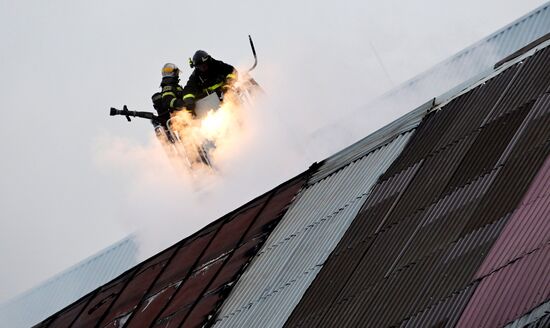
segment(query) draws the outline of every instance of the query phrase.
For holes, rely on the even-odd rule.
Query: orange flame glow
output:
[[[203,144],[209,142],[215,145],[215,149],[211,149],[210,156],[216,158],[216,153],[228,145],[227,140],[234,136],[240,129],[242,124],[241,107],[238,97],[234,94],[228,93],[225,97],[224,101],[218,110],[211,110],[202,118],[193,118],[191,114],[186,111],[181,111],[174,114],[170,120],[170,128],[177,138],[177,142],[173,144],[169,142],[162,142],[162,138],[159,138],[172,161],[180,161],[183,159],[176,155],[184,153],[189,166],[199,162],[200,156],[198,150],[198,146]],[[176,156],[170,156],[171,152]]]

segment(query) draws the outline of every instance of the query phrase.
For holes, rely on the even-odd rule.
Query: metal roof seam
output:
[[[399,323],[401,328],[416,327],[426,327],[430,326],[436,318],[441,318],[440,314],[436,312],[432,317],[429,316],[430,312],[434,312],[440,307],[442,312],[445,304],[453,298],[459,297],[459,300],[455,306],[455,310],[451,315],[455,316],[457,321],[462,312],[460,308],[465,306],[465,304],[460,304],[468,301],[471,294],[478,282],[472,282],[461,289],[453,292],[449,295],[438,302],[410,315]],[[426,318],[424,320],[419,322],[415,325],[414,321],[422,320],[422,316]],[[447,325],[444,327],[452,327]]]
[[[511,260],[495,269],[476,278],[477,281],[480,281],[501,271],[507,267],[521,260],[526,257],[547,247],[550,246],[550,239],[549,241],[534,249],[512,260]]]
[[[405,269],[413,268],[419,265],[424,265],[421,263],[428,263],[425,261],[431,261],[436,258],[435,254],[434,256],[424,257],[419,259],[415,262],[408,264],[397,270],[390,276],[392,277],[396,277],[398,273],[407,270]],[[349,295],[349,294],[339,300],[342,302],[347,302],[347,301],[355,298],[359,294],[368,290],[378,283],[374,283],[357,290],[355,290],[353,294]],[[494,235],[491,231],[484,231],[486,227],[484,227],[477,230],[470,235],[472,235],[481,233],[486,234],[488,233]],[[470,236],[465,236],[467,237],[461,238],[462,241],[470,239]],[[445,254],[438,251],[440,257]],[[388,277],[383,280],[391,279]],[[457,249],[459,248],[454,247]],[[473,283],[476,281],[472,282]]]
[[[446,144],[439,148],[433,150],[427,154],[422,158],[414,163],[411,164],[407,167],[403,169],[398,171],[391,176],[386,179],[386,176],[382,182],[387,180],[391,177],[401,173],[403,171],[413,166],[418,164],[421,160],[425,160],[429,158],[433,157],[447,150],[456,145],[462,141],[478,133],[484,129],[484,125],[470,131],[459,138],[452,141]]]
[[[371,236],[375,236],[387,230],[386,228],[400,223],[425,211],[431,207],[436,205],[444,198],[449,196],[455,192],[460,190],[466,187],[479,180],[481,180],[485,177],[489,176],[501,169],[504,164],[502,164],[483,174],[479,176],[474,177],[474,178],[463,185],[459,186],[445,194],[441,195],[442,196],[431,203],[426,205],[426,207],[418,209],[411,213],[411,214],[404,217],[399,221],[391,222],[384,229],[381,225]],[[387,216],[390,212],[389,210]]]
[[[340,230],[349,219],[354,217],[372,186],[376,181],[380,171],[389,163],[386,155],[382,156],[379,151],[352,163],[342,170],[321,182],[314,184],[303,191],[299,202],[293,204],[282,222],[284,226],[277,226],[278,235],[271,235],[267,247],[272,246],[272,253],[266,257],[267,253],[263,253],[264,259],[262,263],[256,262],[254,267],[246,271],[249,277],[253,272],[264,277],[264,282],[249,281],[240,289],[242,294],[223,306],[231,313],[236,313],[240,308],[250,306],[250,300],[256,301],[267,295],[261,291],[267,289],[269,295],[283,295],[269,302],[263,301],[249,313],[222,325],[230,326],[238,322],[242,325],[261,313],[272,316],[277,310],[277,318],[281,318],[294,308],[290,305],[298,301],[305,289],[310,283],[332,248],[326,249],[319,247],[318,243],[332,244],[334,242],[314,237],[327,235],[337,223]],[[407,134],[407,138],[397,138],[398,143],[394,142],[385,152],[395,156],[395,149],[400,150],[411,134]],[[285,306],[279,310],[266,306],[280,300],[285,300]],[[285,287],[286,292],[280,292],[280,287],[292,281],[291,291]],[[304,272],[309,272],[313,266],[316,270],[308,274],[311,278],[303,279]],[[305,259],[309,265],[304,267],[301,263],[300,259]],[[331,233],[329,237],[336,243],[335,233]],[[340,215],[344,219],[341,223],[335,221]],[[308,250],[320,250],[314,254],[309,254]],[[296,235],[297,230],[302,233]],[[247,289],[250,284],[253,288]],[[296,229],[297,224],[301,229]],[[380,164],[376,161],[385,162]],[[317,210],[308,210],[313,208]]]
[[[241,244],[247,235],[254,225],[256,221],[265,210],[272,199],[275,197],[276,193],[274,190],[267,198],[263,204],[261,208],[250,223],[239,239],[236,244],[237,245]],[[202,294],[203,296],[196,300],[192,306],[192,308],[186,316],[181,322],[180,326],[183,326],[185,322],[188,318],[193,308],[196,307],[202,297],[204,297],[210,287],[222,270],[221,268],[203,289]],[[224,261],[224,266],[234,254],[235,248],[228,252],[227,253],[227,257]],[[214,315],[210,318],[207,317],[207,322],[211,320],[215,322],[216,310],[220,307],[215,307],[210,313]],[[288,205],[279,211],[284,213],[288,207]],[[239,273],[237,274],[232,282],[234,282],[239,278]],[[253,258],[248,258],[249,263]],[[278,213],[277,216],[281,215],[281,213]],[[219,300],[218,304],[221,302]]]
[[[417,258],[413,261],[406,263],[401,266],[396,268],[395,271],[396,272],[402,271],[402,269],[410,267],[418,262],[424,261],[428,258],[435,256],[439,253],[443,251],[447,255],[442,261],[442,263],[448,263],[461,254],[455,254],[455,252],[461,251],[461,244],[467,244],[469,239],[474,239],[477,235],[490,234],[493,232],[491,230],[487,231],[487,228],[503,226],[503,222],[499,223],[501,221],[506,221],[507,215],[495,222],[488,224],[474,231],[469,234],[451,241],[448,243],[440,246],[429,253]]]
[[[426,256],[418,259],[414,262],[409,263],[401,267],[396,269],[389,275],[384,277],[383,280],[391,279],[389,277],[395,277],[397,274],[422,263],[434,258],[443,251],[448,248],[442,248],[437,250],[437,251]],[[375,282],[359,289],[355,290],[353,294],[349,294],[339,299],[338,303],[344,303],[349,301],[353,299],[360,294],[370,289],[374,286],[380,282]],[[458,244],[461,240],[465,240],[469,238],[473,235],[485,229],[485,226],[468,235],[463,237],[456,241],[449,244],[448,246],[454,245]],[[467,287],[475,283],[478,279],[474,280],[465,287]]]
[[[169,301],[160,309],[151,322],[153,324],[159,320],[162,314],[170,305],[171,301],[181,288],[184,284],[183,282],[187,280],[191,277],[193,270],[190,269],[186,274],[181,281],[183,281],[177,287]],[[196,266],[204,255],[209,247],[213,242],[215,238],[221,231],[224,224],[219,224],[213,236],[209,240],[207,244],[201,252],[200,254],[195,260],[191,267],[192,268]],[[211,223],[210,227],[214,227],[215,225]],[[222,221],[220,221],[215,224],[217,224]]]
[[[495,69],[491,69],[484,71],[454,88],[448,92],[436,98],[436,105],[429,112],[440,110],[445,105],[466,93],[467,93],[497,76],[506,70],[516,65],[522,65],[526,59],[527,60],[538,52],[544,49],[550,45],[550,40],[541,43],[531,49],[520,56],[502,65]]]
[[[122,315],[118,317],[128,316],[126,320],[125,319],[125,324],[129,322],[135,314],[135,310],[139,308],[146,299],[147,294],[151,291],[155,283],[165,270],[168,266],[181,246],[182,245],[175,245],[174,248],[175,248],[173,252],[157,275],[153,280],[143,295],[133,309],[128,313]],[[160,264],[158,263],[153,263],[148,267],[144,269],[148,269],[154,266]],[[160,254],[169,252],[172,247],[169,248]],[[120,296],[124,291],[124,289],[120,291]],[[136,273],[140,271],[142,270],[137,270]],[[147,263],[149,261],[143,262],[143,263]],[[113,301],[113,305],[116,303]],[[109,312],[107,310],[106,314]],[[100,323],[103,319],[99,321]],[[148,259],[152,260],[153,258]],[[144,264],[143,267],[146,265]],[[131,281],[131,279],[128,280]]]
[[[344,163],[336,169],[321,178],[311,182],[308,187],[316,184],[323,181],[345,169],[352,164],[363,159],[368,156],[377,151],[378,151],[392,143],[398,138],[403,135],[409,133],[416,128],[412,128],[405,131],[401,131],[395,135],[391,136],[389,140],[384,140],[383,143],[379,144],[373,148],[370,149],[364,153],[360,153],[348,161]]]
[[[276,294],[289,287],[296,282],[302,277],[311,273],[318,269],[319,265],[314,265],[316,266],[311,267],[302,273],[301,277],[290,280],[279,286],[266,294],[261,296],[255,300],[250,301],[246,304],[238,308],[227,314],[222,318],[216,321],[221,321],[225,318],[232,316],[243,310],[248,310],[261,301],[266,299]]]
[[[473,323],[484,319],[493,326],[503,326],[508,320],[520,318],[524,312],[532,309],[550,296],[550,289],[548,285],[548,278],[550,259],[550,248],[540,250],[525,258],[520,262],[509,266],[501,272],[488,276],[480,282],[478,289],[474,294],[459,322],[460,327],[471,327]]]
[[[282,245],[287,242],[291,239],[296,237],[302,233],[307,231],[324,222],[335,217],[336,215],[344,210],[351,205],[361,200],[365,196],[369,194],[368,191],[357,196],[353,199],[347,203],[340,207],[334,212],[328,215],[310,223],[301,230],[293,233],[281,240],[277,243],[269,246],[257,254],[258,256],[267,253],[271,250]]]
[[[79,312],[75,317],[70,323],[69,327],[72,327],[77,320],[80,316],[90,304],[92,300],[96,297],[99,292],[100,287],[99,289],[98,287],[97,289],[90,293],[82,297],[81,299],[88,297],[88,299],[85,303],[85,304]],[[55,320],[54,318],[48,325],[52,324]],[[77,304],[78,302],[78,301],[74,303],[72,304]],[[61,315],[61,311],[57,313]]]

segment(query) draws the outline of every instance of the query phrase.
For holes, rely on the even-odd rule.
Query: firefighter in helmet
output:
[[[237,80],[237,72],[234,67],[221,61],[212,58],[206,51],[198,50],[189,60],[190,66],[195,69],[190,76],[183,90],[183,96],[184,106],[189,110],[194,110],[196,101],[214,92],[222,99],[224,92]]]
[[[162,78],[160,86],[162,91],[155,93],[152,97],[153,105],[156,110],[157,111],[160,123],[166,126],[166,122],[170,119],[170,114],[175,111],[181,110],[185,108],[183,98],[183,89],[179,83],[180,82],[179,75],[180,70],[174,63],[166,63],[161,70]]]

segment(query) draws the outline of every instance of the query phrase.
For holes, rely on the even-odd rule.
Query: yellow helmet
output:
[[[161,71],[162,77],[178,77],[179,75],[179,69],[175,64],[171,63],[166,63],[163,67]]]

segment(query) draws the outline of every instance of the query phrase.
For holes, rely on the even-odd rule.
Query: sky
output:
[[[546,2],[531,0],[438,1],[432,0],[396,1],[216,1],[191,3],[186,1],[91,1],[73,0],[29,1],[0,0],[0,91],[4,122],[0,132],[0,263],[0,304],[136,231],[143,259],[187,236],[230,211],[307,169],[315,161],[319,161],[356,140],[329,140],[321,150],[310,144],[315,132],[357,110],[396,85],[420,73]],[[266,96],[244,112],[244,122],[229,137],[217,160],[220,168],[215,174],[199,172],[192,176],[173,167],[154,138],[150,124],[136,119],[128,124],[124,118],[107,116],[110,107],[151,110],[150,96],[158,90],[161,66],[172,61],[181,68],[184,81],[191,71],[186,60],[199,48],[243,71],[253,63],[247,37],[252,34],[260,61],[253,75],[266,91]],[[387,114],[372,110],[372,119],[355,132],[365,136],[406,112]]]

